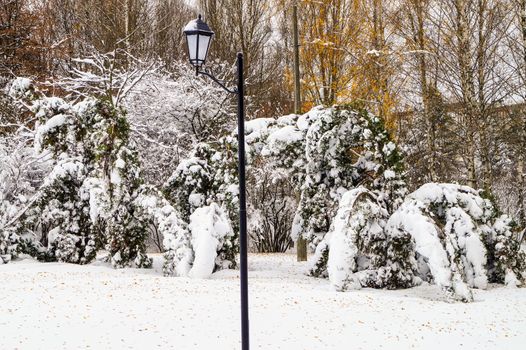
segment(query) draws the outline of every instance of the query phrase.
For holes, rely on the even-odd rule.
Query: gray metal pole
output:
[[[248,283],[247,252],[248,247],[247,234],[246,203],[246,190],[245,167],[245,132],[244,123],[245,119],[244,96],[243,56],[243,53],[237,53],[237,59],[238,81],[237,91],[238,99],[238,137],[239,179],[239,197],[240,237],[240,281],[241,303],[241,319],[242,341],[242,350],[249,350],[249,326]]]

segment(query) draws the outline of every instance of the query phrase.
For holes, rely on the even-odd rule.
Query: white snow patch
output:
[[[163,349],[172,346],[178,349],[207,349],[230,350],[240,348],[239,307],[239,271],[227,270],[214,274],[210,280],[162,277],[163,256],[154,255],[154,269],[113,269],[101,263],[83,266],[57,263],[39,263],[33,260],[16,261],[0,267],[0,280],[4,281],[0,306],[0,349],[16,349]],[[439,287],[430,285],[395,291],[366,289],[344,293],[331,291],[328,280],[308,277],[303,274],[305,263],[298,263],[294,254],[249,254],[251,345],[262,349],[319,350],[343,349],[349,343],[356,349],[378,350],[383,349],[415,349],[438,350],[461,348],[483,350],[507,349],[512,350],[523,349],[525,341],[526,294],[523,289],[495,288],[474,291],[476,302],[468,304],[445,303]]]
[[[221,243],[225,237],[233,235],[233,232],[227,214],[215,203],[210,204],[212,205],[199,208],[194,211],[190,217],[190,221],[189,228],[192,236],[191,241],[194,252],[194,258],[193,265],[188,275],[193,278],[208,278],[214,271],[216,260],[218,250],[221,248]]]

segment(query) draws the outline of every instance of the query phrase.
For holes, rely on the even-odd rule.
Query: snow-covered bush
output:
[[[172,202],[180,214],[182,219],[188,222],[193,211],[198,208],[207,205],[206,201],[210,199],[214,192],[213,183],[214,171],[211,164],[212,157],[215,152],[209,144],[201,143],[195,148],[192,156],[181,161],[165,185],[165,192]]]
[[[251,166],[248,178],[248,206],[247,210],[248,218],[248,232],[250,240],[251,248],[259,252],[270,253],[285,252],[290,248],[293,242],[290,234],[295,211],[297,206],[294,189],[288,177],[275,176],[275,169],[271,169],[271,163],[266,161],[266,159],[260,159],[257,165]]]
[[[301,189],[301,184],[304,177],[304,133],[295,126],[299,115],[288,115],[276,119],[266,118],[255,119],[247,122],[246,127],[246,135],[249,164],[247,180],[250,191],[248,191],[249,232],[251,245],[259,252],[282,252],[287,250],[292,244],[291,228]]]
[[[486,237],[485,241],[488,254],[488,260],[489,282],[504,283],[510,286],[523,286],[526,282],[526,253],[521,249],[519,236],[516,225],[511,218],[504,215],[495,220],[491,236]]]
[[[424,280],[431,281],[442,287],[445,291],[454,297],[463,301],[469,301],[473,299],[470,288],[486,288],[489,282],[498,282],[516,285],[523,279],[525,259],[517,241],[517,236],[512,233],[510,220],[504,217],[497,218],[497,211],[491,201],[480,196],[480,192],[468,187],[451,184],[442,184],[430,183],[423,186],[408,196],[404,202],[390,218],[386,227],[386,233],[403,232],[411,235],[414,242],[414,254],[418,261],[417,274]]]
[[[497,217],[497,211],[491,201],[480,196],[479,191],[461,185],[429,183],[410,194],[396,211],[390,216],[374,193],[362,187],[352,190],[344,194],[330,230],[323,241],[318,245],[313,263],[311,274],[323,276],[327,274],[336,291],[362,287],[387,288],[407,288],[424,281],[437,284],[452,298],[467,302],[473,300],[471,288],[485,289],[490,281],[515,286],[524,284],[526,261],[525,253],[520,251],[517,233],[513,231],[513,223],[505,216]],[[327,261],[327,273],[318,265]]]
[[[290,184],[292,189],[286,196],[288,201],[298,203],[290,238],[295,239],[300,235],[312,242],[313,247],[320,243],[329,230],[331,221],[337,210],[339,201],[344,192],[361,185],[371,190],[386,209],[391,212],[401,203],[406,190],[402,175],[402,167],[401,158],[395,145],[390,139],[380,119],[359,108],[351,106],[338,106],[330,108],[317,107],[303,115],[288,115],[277,119],[265,118],[250,120],[246,126],[246,138],[250,165],[259,168],[271,169],[271,179],[277,183],[285,178]],[[327,251],[328,243],[324,242],[315,255],[320,258],[314,265],[319,266],[319,270],[313,273],[321,275],[326,274]],[[249,175],[255,170],[249,169]]]
[[[124,112],[109,101],[89,97],[73,104],[59,98],[42,96],[31,84],[22,84],[17,80],[12,84],[13,98],[23,97],[21,104],[28,107],[38,120],[34,140],[35,150],[52,156],[54,163],[52,170],[45,178],[42,185],[29,204],[29,208],[16,221],[17,228],[29,230],[34,216],[39,219],[43,237],[42,241],[45,251],[41,258],[77,263],[87,263],[95,257],[97,249],[104,248],[110,253],[109,259],[115,267],[132,265],[147,266],[152,262],[145,255],[145,244],[147,219],[137,215],[134,201],[142,184],[137,156],[129,137],[129,128]],[[20,86],[24,86],[31,94],[22,93]]]
[[[335,107],[328,109],[320,109],[313,111],[315,115],[309,118],[310,122],[306,134],[305,157],[306,155],[305,181],[303,185],[295,231],[301,232],[305,238],[315,242],[321,239],[328,231],[342,195],[347,191],[361,185],[371,190],[389,213],[400,204],[406,192],[405,183],[402,178],[402,167],[401,158],[394,143],[390,139],[381,119],[363,110],[350,107]]]
[[[80,189],[86,177],[86,169],[80,159],[64,157],[60,158],[51,172],[45,179],[44,183],[39,192],[38,198],[35,204],[38,209],[39,215],[43,225],[48,228],[46,234],[46,260],[55,260],[83,264],[88,263],[95,258],[96,250],[96,240],[89,216],[89,201],[83,197]]]
[[[329,230],[343,193],[362,185],[372,192],[385,210],[390,213],[401,203],[406,192],[401,158],[396,146],[390,139],[381,119],[370,114],[365,110],[351,106],[337,106],[330,108],[317,107],[302,116],[291,115],[275,119],[257,119],[247,123],[247,141],[252,161],[262,157],[271,164],[276,178],[289,178],[294,190],[291,196],[300,197],[291,231],[291,238],[296,239],[300,235],[309,240],[317,250],[312,263],[312,275],[326,275],[329,243],[324,237]]]
[[[306,131],[305,126],[312,117],[312,115],[315,115],[314,110],[304,115],[287,115],[276,119],[266,118],[255,119],[247,122],[245,126],[248,158],[251,165],[259,166],[259,162],[264,162],[271,175],[272,179],[279,179],[286,178],[296,190],[299,192],[304,181],[306,160],[305,157],[305,143]]]
[[[189,229],[191,233],[191,241],[194,253],[194,259],[191,268],[189,272],[189,276],[195,278],[208,278],[214,271],[232,267],[236,265],[234,258],[231,254],[234,234],[227,215],[215,202],[210,205],[196,209],[191,215],[190,220]]]
[[[137,206],[154,218],[154,223],[162,234],[164,238],[163,243],[165,251],[165,257],[164,274],[171,276],[188,276],[198,278],[205,278],[218,269],[233,268],[237,265],[235,259],[238,249],[237,236],[233,230],[228,216],[224,209],[213,202],[209,205],[195,206],[187,221],[183,220],[179,214],[179,210],[168,202],[159,191],[150,186],[144,186],[137,200]]]
[[[261,250],[283,250],[288,248],[291,242],[290,231],[292,214],[296,207],[296,195],[299,191],[304,165],[304,148],[303,144],[304,132],[295,127],[297,116],[287,116],[277,119],[266,118],[250,120],[246,124],[247,160],[247,180],[250,188],[248,192],[249,218],[249,230],[255,247]],[[238,224],[237,133],[233,133],[212,142],[198,144],[189,157],[181,161],[164,188],[167,197],[185,220],[198,208],[209,205],[214,202],[225,208],[233,228],[237,242]],[[235,256],[238,250],[236,242],[230,255]],[[260,196],[263,190],[265,195]]]
[[[168,276],[186,276],[190,270],[193,258],[193,252],[191,247],[190,234],[184,221],[180,219],[179,215],[175,208],[166,200],[161,192],[152,186],[142,186],[135,200],[135,206],[138,211],[138,215],[150,217],[163,237],[164,256],[165,254],[164,274]]]
[[[235,267],[235,257],[239,250],[238,190],[237,169],[237,142],[232,136],[220,138],[216,143],[201,143],[196,146],[190,158],[183,160],[179,165],[164,187],[164,192],[168,201],[172,204],[183,221],[189,223],[192,215],[197,209],[217,203],[224,210],[233,229],[234,235],[228,237],[231,243],[223,244],[222,259],[232,262],[231,268]]]
[[[13,84],[4,92],[0,90],[0,253],[4,262],[16,257],[20,253],[32,253],[37,254],[40,226],[40,221],[38,217],[32,216],[30,205],[33,201],[38,188],[42,185],[42,179],[50,170],[50,157],[45,154],[38,154],[32,146],[34,138],[32,130],[34,118],[31,114],[20,108],[13,97],[9,96],[10,90],[14,95],[33,96],[33,91],[27,91],[30,81],[26,79],[20,79],[17,84]],[[19,217],[32,217],[27,221],[31,224],[25,227],[19,224]]]
[[[278,236],[283,238],[286,247],[301,234],[315,245],[319,243],[329,229],[331,220],[336,211],[341,194],[361,184],[371,190],[386,209],[390,212],[400,203],[405,192],[405,184],[402,178],[402,167],[398,151],[383,127],[382,121],[363,110],[346,106],[330,108],[317,107],[305,114],[284,116],[277,119],[264,118],[248,121],[245,128],[247,147],[248,182],[253,190],[249,192],[249,204],[251,211],[249,227],[256,244],[262,243],[260,238],[265,236],[276,237],[276,232],[270,232],[277,226],[268,220],[269,213],[263,213],[262,208],[269,209],[275,200],[287,204],[285,210],[278,208],[272,213],[280,227]],[[226,207],[235,231],[237,233],[237,177],[236,132],[212,142],[198,145],[189,158],[182,160],[165,187],[167,196],[180,213],[181,217],[186,218],[198,207],[216,202]],[[289,230],[290,223],[283,225],[278,222],[290,219],[290,210],[297,212],[290,233],[283,235],[283,230]],[[255,195],[260,190],[280,192],[279,199],[275,196],[267,196],[267,202],[260,196]],[[326,261],[320,263],[320,274],[326,267]]]
[[[317,254],[322,254],[330,247],[327,258],[327,270],[330,281],[336,290],[343,290],[363,287],[386,288],[392,289],[412,286],[415,282],[413,276],[413,271],[416,267],[416,262],[411,255],[412,251],[411,237],[407,234],[402,234],[398,232],[386,232],[385,227],[389,216],[386,210],[372,192],[361,186],[344,194],[340,203],[339,208],[324,243],[318,246]],[[314,266],[311,272],[320,271],[319,266]],[[318,262],[322,259],[314,259],[313,262]]]

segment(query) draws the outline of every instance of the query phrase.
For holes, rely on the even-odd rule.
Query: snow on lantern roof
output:
[[[208,33],[213,35],[214,33],[204,21],[202,21],[202,17],[200,14],[197,19],[191,21],[185,26],[183,31],[186,32],[196,32],[198,31],[202,33],[203,32]]]

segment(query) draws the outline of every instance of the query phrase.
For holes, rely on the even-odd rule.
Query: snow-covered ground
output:
[[[0,266],[0,349],[239,349],[239,288],[238,271],[221,271],[208,280],[163,277],[160,272],[161,256],[156,256],[153,270],[128,269],[115,270],[101,263],[83,266],[25,260]],[[423,286],[407,290],[387,291],[365,289],[344,293],[332,291],[327,280],[315,279],[303,275],[304,265],[296,262],[293,255],[285,254],[273,255],[253,254],[249,256],[251,349],[478,349],[523,349],[526,342],[526,289],[491,288],[487,291],[475,291],[475,303],[446,303],[442,294],[436,286]]]

